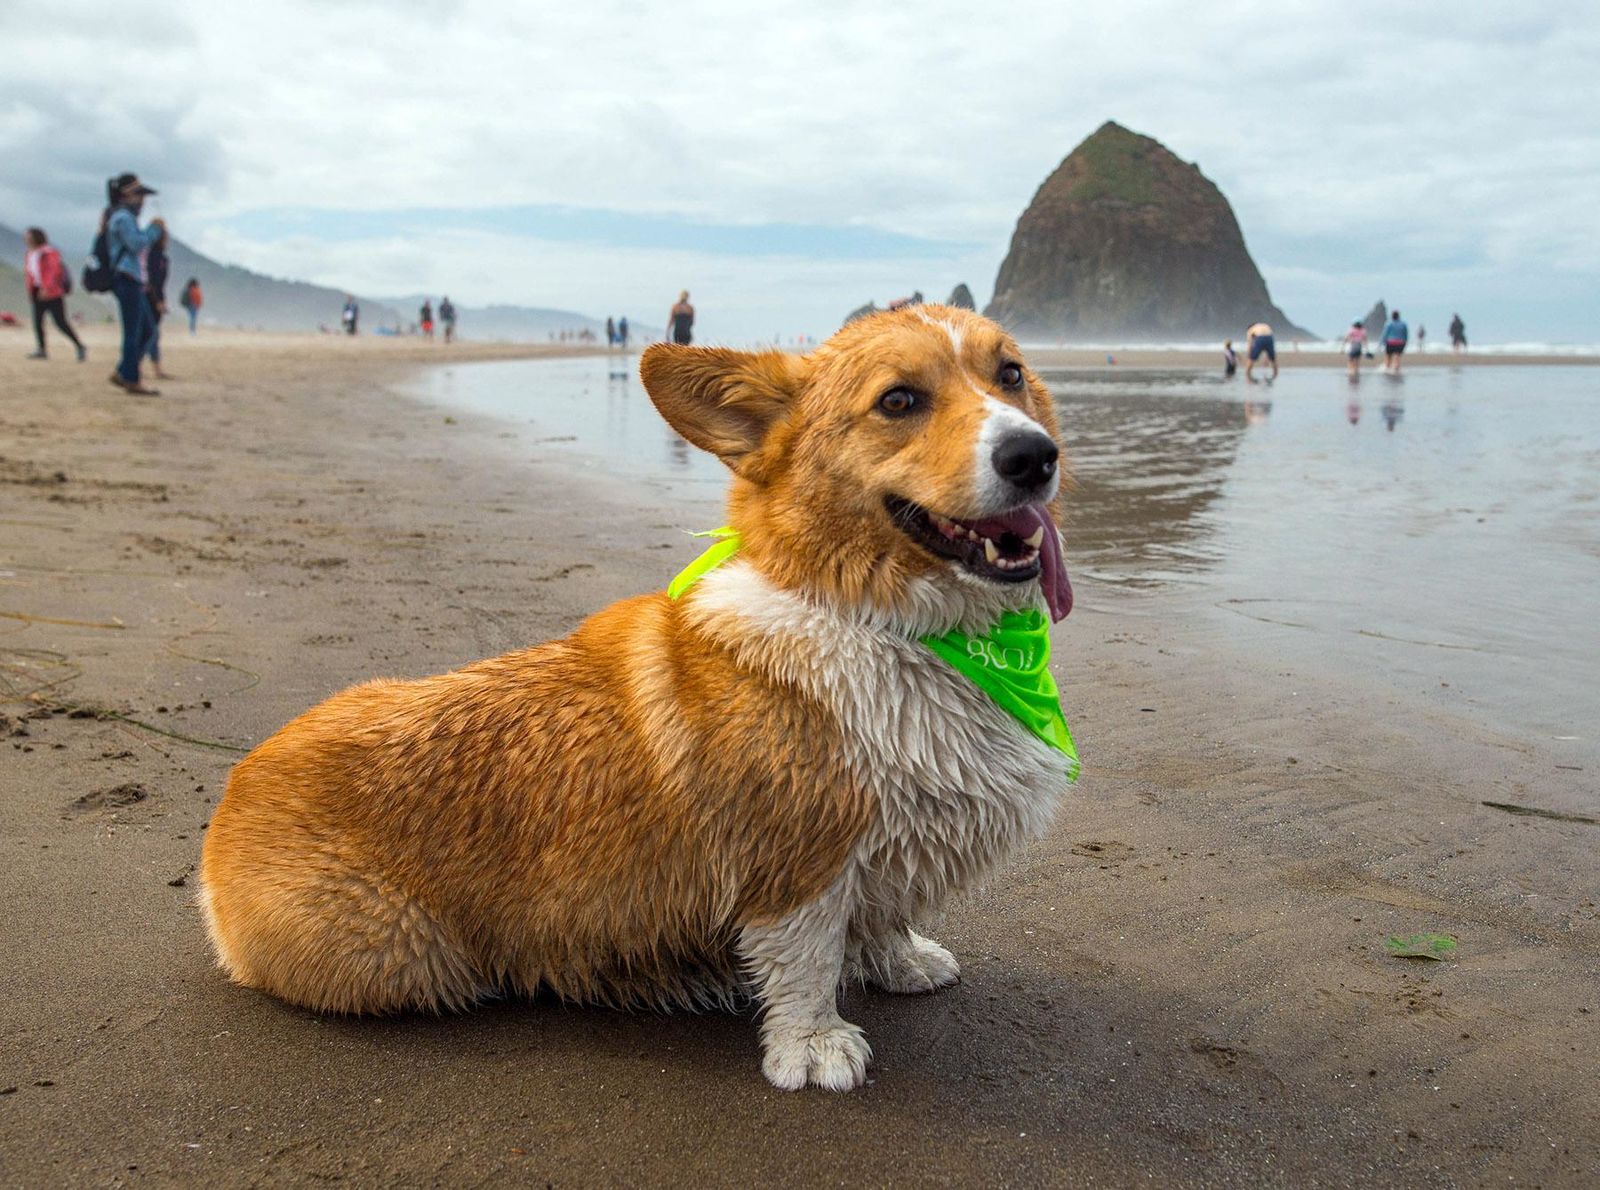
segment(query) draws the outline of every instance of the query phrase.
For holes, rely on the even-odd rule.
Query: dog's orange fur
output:
[[[346,690],[288,724],[237,765],[207,834],[200,877],[208,925],[222,964],[237,981],[319,1010],[367,1012],[462,1006],[491,991],[550,988],[567,998],[619,1003],[698,1003],[723,999],[739,986],[732,942],[740,927],[773,920],[818,896],[840,870],[875,807],[840,759],[837,725],[824,707],[740,661],[738,634],[694,623],[684,604],[654,593],[598,612],[571,636],[421,681],[374,681]],[[924,308],[960,336],[910,310],[850,325],[809,357],[656,346],[643,358],[643,380],[666,418],[691,441],[719,453],[735,472],[729,521],[744,534],[744,555],[773,585],[893,614],[909,579],[944,567],[891,525],[881,502],[889,491],[954,516],[969,515],[973,443],[986,395],[1014,402],[1055,435],[1054,408],[1037,379],[1011,397],[984,383],[1002,358],[1022,358],[998,326],[958,310]],[[874,413],[882,390],[908,381],[936,397],[928,418],[891,421]]]

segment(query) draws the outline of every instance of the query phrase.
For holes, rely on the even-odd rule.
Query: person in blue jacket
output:
[[[110,381],[132,395],[147,396],[158,395],[158,391],[141,384],[139,372],[140,361],[153,332],[152,313],[146,295],[142,253],[164,235],[165,225],[161,218],[154,219],[146,228],[139,228],[138,219],[146,196],[157,192],[142,184],[135,174],[125,173],[108,181],[108,208],[105,215],[105,235],[112,277],[112,291],[118,303],[122,327],[122,349],[117,369],[111,374]]]
[[[1406,347],[1409,336],[1408,326],[1402,319],[1400,311],[1396,309],[1391,314],[1382,331],[1385,354],[1385,370],[1393,375],[1399,375],[1401,370],[1401,359]]]

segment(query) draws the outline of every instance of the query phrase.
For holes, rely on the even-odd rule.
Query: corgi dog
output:
[[[1077,764],[957,666],[965,650],[985,665],[982,633],[1007,615],[1064,617],[1072,602],[1061,549],[1059,435],[1051,396],[999,325],[965,310],[927,305],[853,321],[808,356],[657,344],[641,357],[642,383],[668,424],[730,468],[729,537],[686,589],[629,598],[591,616],[569,636],[421,680],[356,684],[290,722],[237,764],[206,834],[200,875],[201,907],[220,964],[234,981],[321,1013],[459,1009],[490,996],[548,991],[571,1001],[623,1006],[759,1005],[763,1072],[776,1087],[848,1090],[864,1082],[871,1051],[861,1030],[840,1017],[837,993],[847,979],[897,993],[925,993],[957,982],[958,960],[915,928],[1050,823]],[[1061,715],[1043,664],[1045,717]]]

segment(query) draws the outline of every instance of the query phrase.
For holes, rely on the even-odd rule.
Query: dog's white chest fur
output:
[[[736,561],[705,577],[694,601],[696,616],[737,618],[750,664],[766,667],[831,708],[840,724],[839,744],[847,762],[875,797],[878,810],[853,857],[860,901],[855,917],[862,926],[878,919],[912,920],[939,905],[949,893],[974,886],[1019,845],[1044,831],[1068,786],[1066,758],[1035,737],[976,686],[916,640],[885,625],[823,608],[771,585],[750,566]],[[774,637],[801,647],[764,648]]]

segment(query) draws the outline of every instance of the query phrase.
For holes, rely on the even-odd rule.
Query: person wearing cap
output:
[[[122,348],[118,368],[111,374],[110,381],[133,395],[149,396],[159,394],[141,383],[139,373],[140,360],[153,333],[152,314],[146,294],[142,254],[163,235],[166,226],[161,218],[154,219],[146,228],[139,228],[138,218],[146,196],[157,192],[142,184],[135,174],[125,173],[108,182],[109,205],[105,218],[106,241],[112,274],[112,291],[118,303],[122,326]]]

